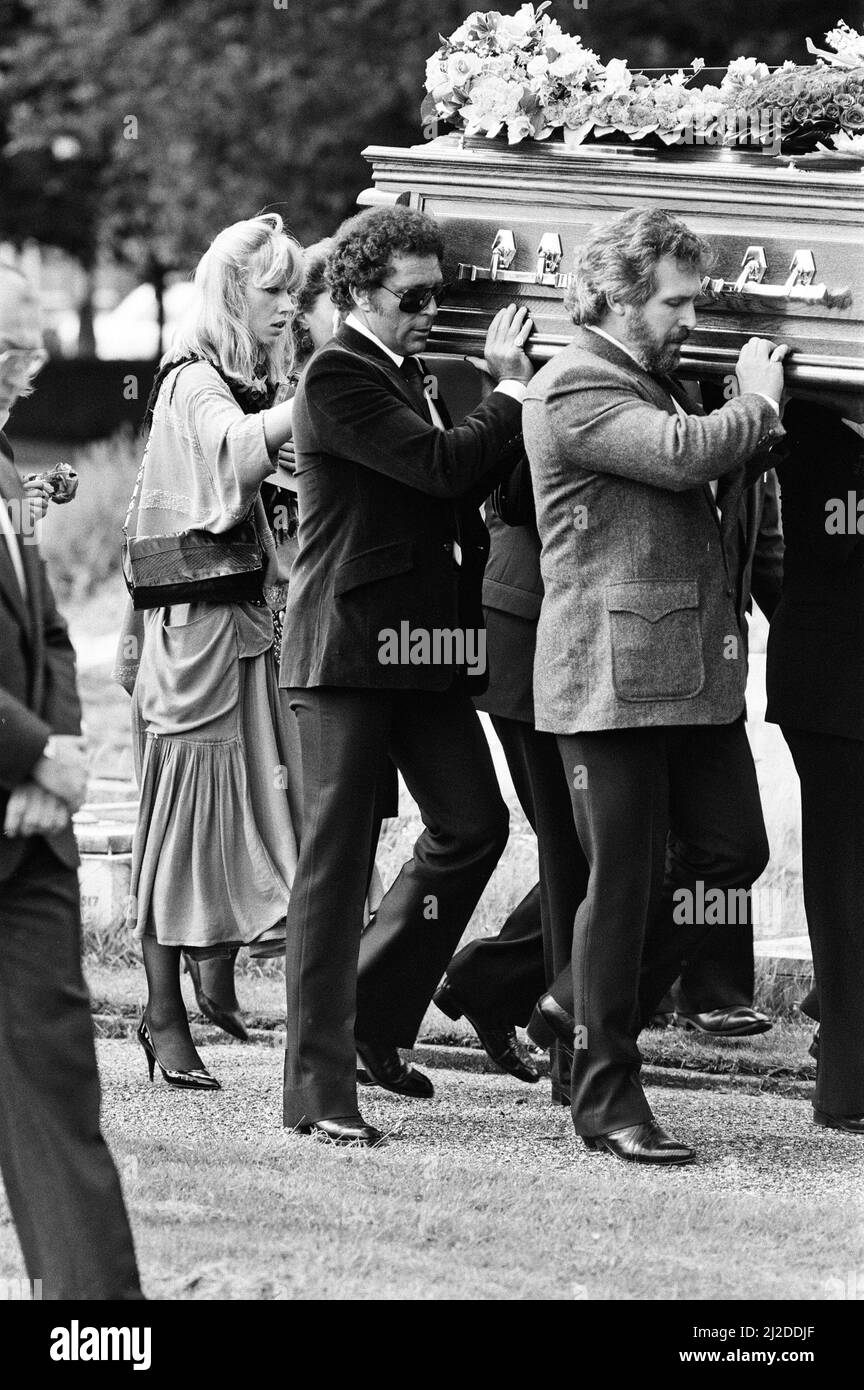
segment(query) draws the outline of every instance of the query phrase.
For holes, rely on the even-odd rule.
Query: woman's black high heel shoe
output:
[[[187,1089],[210,1090],[221,1089],[221,1083],[205,1069],[195,1069],[187,1071],[173,1070],[165,1067],[158,1057],[153,1039],[146,1021],[143,1015],[135,1035],[146,1054],[150,1081],[153,1081],[155,1065],[158,1065],[164,1079],[168,1084]]]
[[[239,1011],[223,1009],[212,1000],[202,988],[200,968],[199,961],[183,952],[183,957],[185,968],[192,981],[198,1007],[203,1015],[222,1030],[244,1042],[250,1040]]]

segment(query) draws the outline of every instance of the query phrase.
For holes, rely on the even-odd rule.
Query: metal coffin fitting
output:
[[[489,266],[484,267],[473,264],[458,263],[456,276],[457,280],[485,280],[526,285],[544,285],[566,290],[572,279],[572,275],[559,272],[563,251],[560,235],[554,232],[544,233],[537,248],[537,259],[534,271],[518,271],[509,269],[517,253],[515,237],[510,229],[502,228],[497,231],[492,244]]]
[[[705,277],[702,282],[702,296],[706,302],[725,296],[745,296],[752,299],[773,301],[784,300],[820,304],[830,308],[847,308],[853,303],[850,287],[830,289],[825,283],[813,284],[816,272],[815,257],[810,249],[798,249],[794,253],[785,282],[781,284],[763,283],[768,266],[764,248],[757,245],[748,247],[745,253],[740,274],[734,282]]]

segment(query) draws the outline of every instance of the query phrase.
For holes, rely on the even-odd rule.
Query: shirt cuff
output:
[[[779,419],[780,413],[780,409],[779,405],[774,398],[762,392],[757,392],[752,393],[759,395],[771,405]]]
[[[496,385],[494,390],[511,397],[520,403],[523,403],[527,393],[527,384],[515,379],[502,379]]]

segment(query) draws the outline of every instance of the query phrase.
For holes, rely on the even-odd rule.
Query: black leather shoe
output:
[[[820,1127],[838,1130],[851,1134],[860,1136],[864,1135],[864,1115],[840,1116],[831,1115],[814,1107],[813,1115],[814,1123]]]
[[[431,1098],[434,1094],[434,1087],[429,1078],[404,1062],[396,1048],[385,1044],[356,1042],[356,1049],[360,1065],[357,1070],[357,1081],[361,1084],[371,1084],[378,1085],[400,1095],[416,1098]]]
[[[336,1145],[373,1148],[383,1145],[386,1141],[384,1134],[376,1128],[363,1122],[361,1117],[346,1116],[301,1123],[295,1127],[295,1132],[305,1135],[312,1135],[323,1142]]]
[[[547,1049],[555,1042],[561,1044],[565,1054],[568,1058],[573,1058],[576,1022],[570,1014],[560,1006],[551,994],[545,994],[540,999],[534,1009],[527,1029],[528,1035],[537,1046]]]
[[[764,1014],[752,1008],[740,1006],[735,1008],[719,1009],[701,1013],[685,1013],[677,1012],[675,1016],[678,1026],[712,1036],[723,1037],[739,1037],[759,1035],[770,1030],[773,1025],[772,1021]]]
[[[456,998],[449,981],[445,978],[433,996],[433,1002],[447,1017],[456,1020],[463,1016],[472,1027],[490,1060],[503,1071],[524,1082],[535,1083],[539,1081],[540,1074],[520,1047],[514,1027],[491,1027],[482,1023],[468,1012]]]
[[[627,1127],[598,1136],[584,1137],[584,1144],[589,1150],[597,1151],[603,1150],[624,1161],[658,1165],[682,1165],[691,1163],[695,1156],[694,1150],[672,1139],[653,1120]]]

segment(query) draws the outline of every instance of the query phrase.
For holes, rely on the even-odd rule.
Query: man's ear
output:
[[[360,309],[367,312],[373,307],[370,300],[370,291],[367,289],[359,289],[352,284],[349,288],[349,292],[353,302]]]
[[[606,302],[608,311],[619,316],[623,316],[626,311],[626,306],[615,296],[607,291],[606,296]]]

